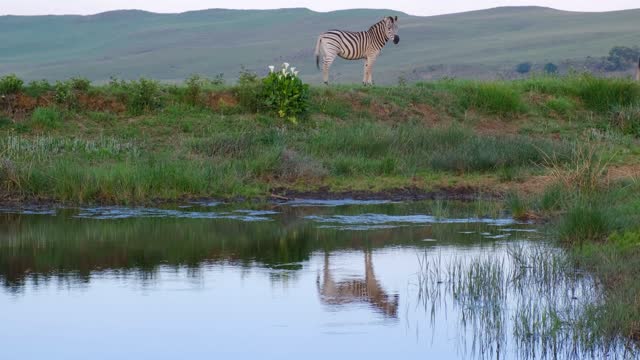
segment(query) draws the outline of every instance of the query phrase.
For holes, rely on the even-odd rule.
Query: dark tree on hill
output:
[[[525,63],[521,63],[516,66],[516,71],[521,74],[526,74],[530,72],[532,67],[532,64],[529,62],[523,62]]]
[[[610,71],[621,71],[629,69],[633,66],[637,65],[638,58],[640,57],[640,48],[634,47],[616,46],[611,49],[608,56],[605,61],[605,70]]]
[[[550,62],[550,63],[545,64],[544,69],[544,71],[548,74],[556,74],[558,70],[558,66],[553,63]]]

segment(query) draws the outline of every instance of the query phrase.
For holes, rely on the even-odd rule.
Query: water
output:
[[[577,340],[570,324],[577,321],[585,304],[597,303],[602,298],[595,280],[563,263],[562,252],[549,242],[543,229],[535,225],[517,222],[505,216],[487,217],[473,215],[475,206],[457,203],[401,203],[345,201],[303,201],[256,207],[242,207],[203,202],[164,208],[134,208],[108,207],[69,209],[0,209],[0,359],[210,358],[223,355],[245,358],[350,358],[365,354],[376,358],[422,356],[438,359],[634,358],[624,349],[625,341],[600,346]],[[562,317],[560,331],[548,322],[549,314]]]

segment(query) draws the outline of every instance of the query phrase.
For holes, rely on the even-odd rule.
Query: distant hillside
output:
[[[44,78],[52,80],[83,75],[94,80],[105,80],[112,76],[129,79],[146,76],[169,81],[181,80],[193,73],[211,76],[223,72],[228,80],[236,77],[242,65],[257,71],[265,71],[266,67],[286,60],[298,67],[307,80],[318,81],[321,76],[315,68],[313,52],[317,35],[326,29],[337,28],[355,30],[364,29],[385,15],[399,15],[401,43],[385,49],[376,66],[377,82],[395,82],[400,75],[412,79],[446,75],[484,77],[503,69],[512,69],[517,63],[528,61],[539,63],[606,55],[609,49],[617,45],[640,46],[640,10],[600,13],[575,13],[535,7],[510,7],[433,17],[415,17],[393,11],[375,10],[353,10],[319,13],[304,9],[260,10],[225,10],[217,9],[176,14],[157,14],[140,11],[116,11],[90,16],[0,16],[0,73],[14,72],[28,80]],[[332,70],[338,81],[348,82],[361,80],[362,63],[338,61]]]

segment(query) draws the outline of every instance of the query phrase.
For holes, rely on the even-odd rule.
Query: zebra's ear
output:
[[[396,15],[395,17],[395,21],[397,22],[398,21],[398,17]]]

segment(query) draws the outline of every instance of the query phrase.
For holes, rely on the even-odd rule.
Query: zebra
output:
[[[382,49],[391,38],[396,45],[401,40],[397,34],[398,30],[398,17],[387,16],[377,23],[370,27],[369,31],[355,32],[336,30],[330,30],[320,35],[317,40],[315,52],[316,58],[316,65],[320,70],[320,58],[322,55],[322,60],[323,82],[328,85],[329,72],[329,68],[337,56],[349,60],[365,60],[363,83],[365,85],[373,85],[372,70],[375,62]]]

